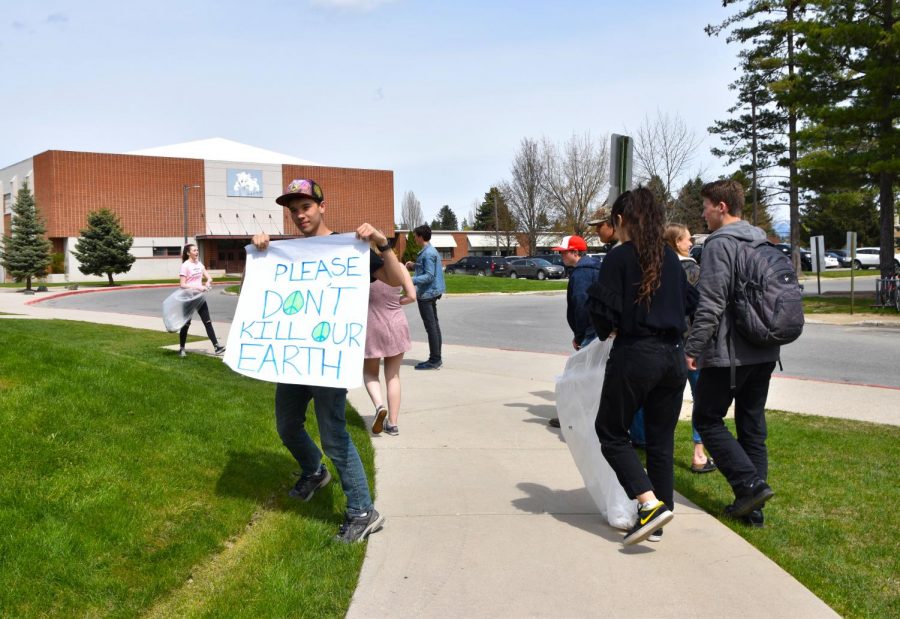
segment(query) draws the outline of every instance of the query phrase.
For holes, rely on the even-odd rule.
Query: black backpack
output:
[[[750,242],[738,241],[735,262],[735,276],[733,280],[732,300],[734,324],[746,340],[758,346],[765,347],[789,344],[799,338],[804,328],[804,317],[801,288],[791,261],[780,249],[764,239]]]

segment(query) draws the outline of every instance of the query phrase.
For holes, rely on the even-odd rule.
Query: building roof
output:
[[[322,165],[315,162],[264,149],[222,138],[212,138],[133,151],[125,154],[146,156],[185,158],[218,161],[229,161],[247,163],[280,164],[311,165]]]

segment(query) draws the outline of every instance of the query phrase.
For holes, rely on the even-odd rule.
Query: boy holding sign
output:
[[[301,476],[289,495],[308,502],[316,491],[329,483],[331,475],[322,462],[322,453],[305,429],[307,405],[313,400],[323,449],[337,469],[347,501],[347,513],[336,539],[345,543],[360,542],[383,527],[384,519],[375,509],[369,492],[367,478],[357,450],[347,431],[345,413],[346,389],[308,385],[278,383],[276,387],[275,410],[277,430],[282,441],[300,465]],[[276,202],[289,210],[291,219],[304,237],[325,236],[332,234],[325,221],[326,205],[321,187],[313,180],[297,179],[292,181]],[[404,275],[404,268],[390,248],[386,236],[367,222],[356,229],[357,238],[375,243],[382,256],[370,252],[370,277],[394,286],[401,285]],[[263,251],[269,246],[269,235],[263,233],[253,236],[252,243],[258,250]]]

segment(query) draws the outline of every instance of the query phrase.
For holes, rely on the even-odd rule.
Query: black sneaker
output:
[[[365,541],[369,535],[382,529],[384,524],[385,518],[373,508],[363,516],[352,517],[348,515],[345,516],[345,521],[341,526],[335,540],[347,544]]]
[[[313,475],[307,476],[302,475],[293,488],[289,492],[289,496],[293,497],[305,502],[309,501],[313,496],[315,491],[327,485],[331,480],[331,474],[325,466],[321,464],[319,472]]]
[[[673,519],[673,514],[662,501],[658,501],[650,507],[644,508],[639,508],[637,521],[630,531],[626,535],[622,543],[627,546],[646,540],[648,537]]]
[[[384,422],[384,432],[389,435],[394,436],[399,436],[399,429],[397,425],[393,425],[388,422]]]
[[[442,365],[442,361],[426,361],[416,364],[414,367],[415,370],[435,370],[439,369]]]
[[[764,528],[764,515],[762,509],[753,510],[746,516],[738,518],[733,515],[734,507],[732,504],[725,507],[725,515],[733,518],[740,519],[743,523],[752,528]]]
[[[731,517],[736,518],[741,518],[748,515],[752,511],[761,509],[766,502],[774,496],[774,491],[769,487],[767,483],[761,480],[757,480],[739,491],[733,504],[729,506],[731,510],[726,509],[726,513]]]
[[[548,425],[555,428],[560,428],[560,421],[558,417],[556,418],[552,418],[548,420]]]
[[[214,348],[214,354],[217,355],[221,355],[225,352],[226,348],[224,346],[220,346],[216,345]]]

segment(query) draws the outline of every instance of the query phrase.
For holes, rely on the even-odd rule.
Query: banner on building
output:
[[[260,252],[248,244],[244,282],[228,339],[224,362],[238,373],[264,381],[348,388],[354,388],[362,384],[362,369],[365,345],[369,282],[369,244],[350,234],[344,234],[271,242],[267,250]]]

